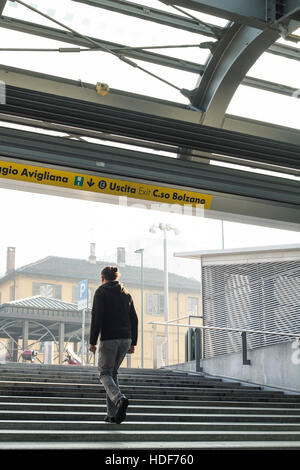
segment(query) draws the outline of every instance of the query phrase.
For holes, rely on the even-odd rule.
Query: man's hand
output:
[[[128,349],[128,354],[131,354],[135,352],[135,346],[130,346],[129,351]]]
[[[96,351],[96,345],[90,345],[89,347],[89,351],[91,351],[94,355]]]

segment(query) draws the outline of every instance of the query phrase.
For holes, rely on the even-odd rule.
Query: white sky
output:
[[[175,251],[221,248],[221,222],[217,221],[134,209],[128,209],[97,203],[0,189],[1,217],[0,246],[0,274],[5,272],[6,246],[15,246],[17,250],[17,267],[49,255],[83,258],[88,258],[90,242],[96,242],[97,258],[116,262],[116,250],[118,246],[126,246],[128,263],[139,264],[139,256],[133,253],[138,248],[145,247],[145,266],[162,267],[162,241],[159,234],[153,235],[149,233],[149,227],[160,222],[171,222],[182,231],[179,236],[169,235],[169,266],[171,271],[199,278],[199,269],[196,261],[174,259],[171,254]],[[77,54],[0,52],[0,63],[73,79],[80,79],[89,83],[104,82],[115,88],[183,103],[188,102],[180,93],[139,71],[130,67],[108,54],[100,52],[89,52]],[[84,34],[114,42],[132,46],[179,44],[194,44],[212,39],[149,22],[65,0],[41,1],[35,0],[32,4]],[[228,109],[229,113],[300,129],[300,100],[258,90],[240,85]],[[295,243],[300,243],[300,233],[225,222],[225,248]],[[286,59],[265,53],[250,70],[248,75],[300,88],[300,62]],[[0,29],[1,47],[62,47],[60,43],[3,29]],[[140,62],[144,67],[183,88],[193,89],[196,85],[198,75]],[[3,14],[58,28],[52,23],[10,1]],[[205,50],[195,48],[156,51],[195,62],[205,63],[209,53]],[[158,1],[143,0],[143,4],[175,12]],[[198,14],[198,18],[223,26],[226,21]]]

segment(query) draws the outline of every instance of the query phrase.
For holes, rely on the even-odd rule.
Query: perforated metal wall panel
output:
[[[203,295],[203,325],[230,328],[259,330],[299,334],[300,330],[300,260],[290,261],[262,262],[242,264],[207,265],[202,267]],[[204,358],[241,351],[242,345],[240,333],[222,331],[204,330]],[[247,348],[251,349],[291,340],[289,337],[258,334],[247,334]]]

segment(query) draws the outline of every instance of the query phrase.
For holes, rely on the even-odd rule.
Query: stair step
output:
[[[300,441],[300,432],[296,431],[284,431],[280,432],[274,431],[266,432],[268,431],[225,431],[221,432],[217,431],[195,431],[191,432],[185,431],[169,431],[166,433],[163,431],[143,431],[142,433],[134,431],[93,431],[93,434],[89,431],[57,431],[41,430],[37,431],[31,430],[23,430],[21,431],[11,430],[0,431],[0,441],[24,441],[26,442],[31,441],[35,442],[42,441],[61,441],[65,442],[86,441],[93,442],[120,441],[124,442],[133,441],[137,442],[146,441],[170,441],[170,437],[174,441],[198,442],[207,441],[240,441],[245,440],[258,441],[262,440],[269,441]]]
[[[203,381],[190,381],[192,380],[185,381],[181,379],[177,381],[159,380],[153,381],[155,380],[125,379],[121,377],[118,380],[121,386],[133,385],[134,386],[152,386],[177,387],[181,387],[198,388],[202,386],[205,387],[214,387],[238,389],[242,388],[240,384],[221,382],[216,383],[211,381],[201,380]],[[1,383],[10,382],[29,383],[36,382],[61,384],[76,385],[100,385],[99,377],[93,380],[85,378],[64,378],[35,376],[34,377],[10,376],[4,377],[6,376],[0,374]],[[245,389],[253,389],[253,387],[242,387]],[[259,387],[254,387],[259,390]]]
[[[270,403],[282,404],[283,406],[291,404],[292,408],[300,405],[292,399],[276,398],[254,396],[224,395],[217,395],[202,393],[198,395],[188,395],[152,394],[152,401],[164,404],[170,404],[175,401],[179,405],[189,405],[209,401],[216,402],[221,401],[225,402],[229,401],[242,402],[247,402],[251,407],[253,403],[271,404]],[[98,403],[106,399],[105,392],[99,393],[70,393],[42,391],[22,390],[13,392],[7,391],[0,391],[0,402],[14,402],[19,399],[26,403],[33,403],[42,400],[45,402],[55,402],[59,401],[62,403]],[[126,395],[132,402],[142,403],[149,400],[149,395],[145,394],[128,392]]]
[[[293,423],[289,424],[283,423],[253,423],[249,422],[239,423],[229,423],[215,422],[211,423],[205,422],[176,422],[172,421],[158,422],[137,421],[125,422],[119,425],[115,424],[108,424],[102,421],[66,421],[28,420],[8,420],[4,421],[0,421],[0,432],[7,429],[14,430],[64,430],[87,431],[101,430],[112,431],[166,431],[172,430],[183,431],[275,431],[300,431],[300,423]]]
[[[136,369],[120,368],[118,378],[121,389],[130,400],[126,421],[119,425],[105,423],[106,407],[106,393],[99,379],[97,366],[59,366],[36,364],[0,364],[0,448],[49,448],[57,446],[73,448],[162,448],[168,445],[172,448],[300,448],[300,394],[286,394],[279,390],[264,390],[261,386],[241,383],[203,374],[191,374],[168,370]]]
[[[249,406],[263,407],[271,403],[277,406],[291,408],[296,408],[300,406],[299,403],[294,403],[292,400],[276,399],[276,401],[269,399],[247,397],[247,401],[244,397],[223,396],[219,397],[203,396],[198,396],[193,400],[189,399],[185,400],[173,398],[169,396],[157,397],[151,399],[146,395],[141,398],[134,395],[128,397],[130,400],[130,404],[141,405],[145,404],[152,405],[157,405],[161,404],[165,406],[170,406],[174,405],[179,406],[201,406],[205,402],[204,404],[227,403],[225,404],[231,406],[231,404],[244,406],[246,404]],[[42,401],[49,404],[62,403],[79,405],[82,404],[104,404],[106,401],[104,394],[95,398],[77,397],[69,397],[57,396],[53,397],[43,396],[24,396],[18,395],[18,401],[21,401],[25,407],[27,403],[34,403]],[[4,403],[16,402],[16,396],[0,396],[0,401]]]
[[[280,415],[287,415],[291,414],[300,416],[300,409],[290,408],[286,408],[270,406],[261,408],[236,405],[238,406],[228,406],[224,403],[220,403],[218,407],[214,402],[214,404],[205,406],[202,404],[196,407],[180,406],[172,406],[130,405],[128,413],[132,412],[137,413],[146,413],[151,414],[151,412],[164,413],[167,411],[175,414],[181,412],[185,414],[191,414],[204,412],[217,413],[222,413],[224,410],[233,414],[241,412],[246,413],[267,414],[271,414],[275,412]],[[88,412],[98,413],[105,412],[106,408],[106,404],[90,405],[81,405],[55,404],[53,405],[45,403],[26,404],[26,412],[35,412],[39,411],[48,412],[61,412],[61,410],[77,413],[83,413]],[[0,403],[0,420],[2,415],[8,411],[14,411],[24,413],[24,404],[20,403]]]
[[[103,387],[100,383],[90,384],[59,383],[55,383],[51,382],[47,383],[41,381],[39,382],[5,381],[0,380],[0,389],[10,388],[10,387],[14,389],[19,388],[36,388],[55,388],[56,390],[69,388],[73,390],[91,390],[93,386],[96,389],[103,389]],[[153,391],[158,390],[166,393],[172,391],[176,388],[176,393],[182,391],[186,393],[195,393],[202,389],[203,390],[209,389],[213,391],[213,386],[191,387],[187,386],[185,387],[181,386],[171,387],[163,385],[164,386],[136,385],[132,385],[124,384],[120,383],[120,387],[124,389],[131,390],[140,390]],[[218,389],[230,391],[235,390],[238,388],[232,389],[226,385],[218,385]],[[260,386],[255,389],[260,391]],[[245,387],[243,390],[248,390],[250,389]]]
[[[12,376],[12,375],[28,377],[34,376],[53,377],[72,377],[79,378],[77,377],[95,378],[99,379],[99,374],[98,369],[92,373],[77,372],[77,369],[70,369],[62,371],[53,371],[47,372],[43,370],[38,371],[30,370],[22,370],[14,371],[10,369],[6,369],[0,366],[0,374],[5,375]],[[215,382],[215,383],[222,382],[223,379],[209,376],[205,376],[202,374],[196,375],[170,374],[166,375],[158,374],[145,374],[134,372],[122,372],[119,368],[118,374],[121,378],[148,380],[193,380],[209,380]]]
[[[194,413],[190,415],[182,413],[154,413],[141,413],[133,412],[127,413],[126,422],[135,421],[145,421],[150,422],[154,421],[191,422],[219,422],[219,421],[231,423],[232,422],[245,422],[280,423],[292,423],[299,424],[299,415],[278,415],[274,413],[270,414],[249,414],[241,412],[232,414],[227,410],[217,414],[209,413]],[[92,413],[94,412],[86,413],[67,412],[63,411],[59,412],[27,411],[5,411],[1,413],[0,420],[4,421],[11,420],[35,420],[56,421],[75,421],[79,419],[83,422],[86,421],[103,421],[107,412]]]
[[[138,385],[125,385],[119,380],[120,388],[130,388],[147,392],[150,388],[154,390],[161,390],[162,392],[183,393],[197,393],[202,390],[209,394],[229,394],[255,396],[285,397],[300,399],[300,394],[285,394],[281,391],[269,390],[263,390],[259,387],[253,388],[247,388],[241,387],[237,388],[215,387],[211,387],[199,386],[195,388],[191,388],[186,384],[182,386],[172,387],[168,387],[164,385],[146,386],[142,383]],[[3,390],[28,389],[32,389],[37,387],[47,389],[78,391],[85,390],[88,392],[103,390],[103,386],[99,381],[94,384],[88,384],[84,383],[80,384],[65,383],[57,383],[53,382],[49,383],[45,383],[41,381],[30,382],[14,380],[12,381],[2,381],[0,377],[0,392]]]
[[[215,406],[260,408],[264,408],[272,406],[272,408],[300,409],[299,403],[267,401],[260,402],[255,400],[254,401],[244,400],[237,400],[233,397],[221,398],[217,398],[213,400],[209,397],[203,397],[202,401],[199,396],[196,400],[174,400],[168,399],[164,400],[158,399],[137,399],[134,395],[132,398],[128,396],[130,400],[130,406],[153,406],[160,407],[173,406],[187,408],[185,407],[190,407],[194,408],[208,406]],[[10,404],[14,405],[19,405],[24,407],[35,406],[42,403],[42,406],[49,406],[53,407],[66,405],[68,407],[72,406],[77,408],[86,406],[89,407],[106,406],[106,399],[104,396],[97,399],[87,399],[83,398],[75,400],[76,399],[64,399],[60,397],[52,398],[46,397],[48,398],[39,397],[39,401],[37,398],[19,397],[17,404],[15,398],[16,397],[1,397],[0,407],[0,411],[4,409],[8,409]]]
[[[127,449],[152,451],[157,449],[176,450],[174,449],[191,451],[192,449],[203,450],[264,450],[299,450],[300,443],[296,441],[265,441],[261,440],[257,441],[233,441],[227,440],[225,446],[223,441],[200,441],[196,442],[176,441],[163,441],[123,442],[119,441],[93,442],[83,441],[85,442],[71,442],[56,441],[50,442],[16,442],[10,441],[0,442],[0,449],[5,450],[34,450],[38,449],[43,450],[98,450],[102,449],[106,451],[111,450],[113,451]]]

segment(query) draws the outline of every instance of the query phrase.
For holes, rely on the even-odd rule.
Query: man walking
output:
[[[117,267],[107,266],[101,272],[101,284],[95,292],[93,301],[92,314],[90,333],[90,345],[89,350],[95,353],[98,337],[100,332],[99,357],[98,368],[100,376],[100,380],[104,387],[106,392],[107,414],[105,421],[109,423],[115,423],[119,424],[126,419],[126,411],[129,403],[127,397],[120,391],[117,378],[118,370],[124,358],[127,353],[134,353],[137,342],[138,330],[138,320],[133,301],[131,296],[125,289],[119,281],[119,272]]]

